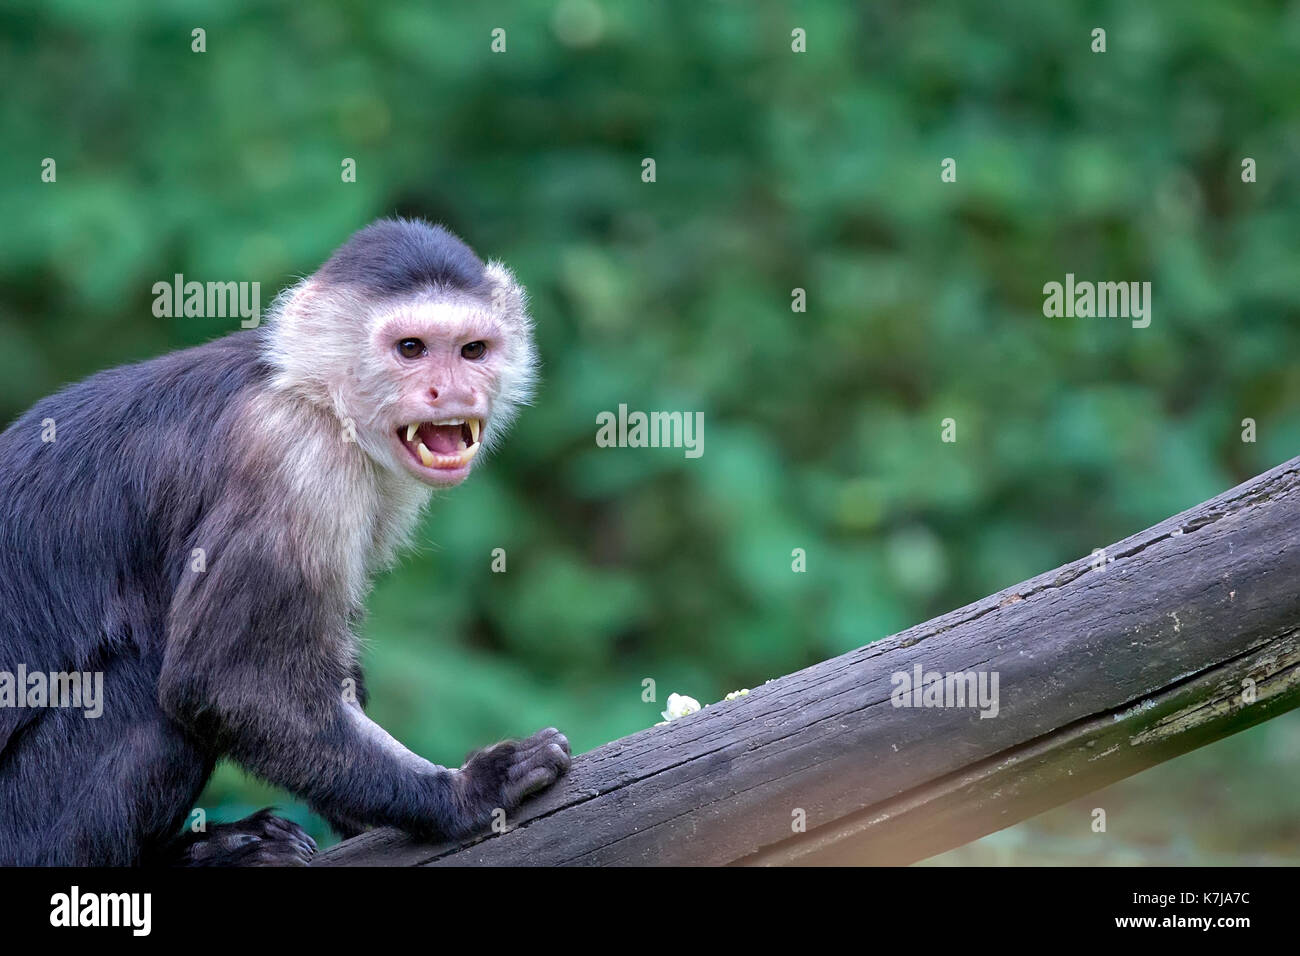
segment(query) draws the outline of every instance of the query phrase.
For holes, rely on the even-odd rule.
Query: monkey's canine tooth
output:
[[[473,444],[477,445],[479,441],[480,430],[481,426],[481,419],[474,418],[469,420],[469,425]]]
[[[417,452],[422,462],[425,467],[433,467],[435,459],[433,455],[429,449],[425,446],[423,442],[419,442]]]
[[[418,430],[419,426],[418,424],[408,424],[406,434],[406,442],[409,443],[413,440]]]

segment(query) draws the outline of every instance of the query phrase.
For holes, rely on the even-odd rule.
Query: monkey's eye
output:
[[[461,350],[462,357],[469,360],[476,360],[480,358],[485,354],[487,346],[483,341],[476,341],[464,345]]]
[[[424,343],[420,339],[414,338],[401,339],[397,344],[397,350],[402,357],[409,359],[417,358],[425,354],[426,350]]]

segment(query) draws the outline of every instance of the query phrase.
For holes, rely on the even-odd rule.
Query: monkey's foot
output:
[[[176,864],[184,866],[306,866],[316,851],[316,844],[302,828],[290,821],[274,815],[268,810],[263,810],[235,823],[213,825],[181,849]]]
[[[505,741],[470,755],[462,768],[463,780],[471,799],[485,815],[497,809],[508,811],[515,809],[526,797],[552,785],[571,766],[570,747],[566,737],[554,728],[547,728],[522,741]]]

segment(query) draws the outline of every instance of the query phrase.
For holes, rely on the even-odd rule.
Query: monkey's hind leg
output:
[[[186,833],[168,846],[161,862],[167,865],[194,867],[263,866],[306,866],[318,849],[311,837],[297,824],[272,814],[268,808],[235,823],[210,825],[204,833]]]

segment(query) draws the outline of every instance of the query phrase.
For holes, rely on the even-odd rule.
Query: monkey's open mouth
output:
[[[424,467],[440,470],[452,470],[464,467],[475,457],[481,447],[479,440],[482,424],[482,419],[451,419],[409,424],[398,429],[398,435],[408,450]]]

